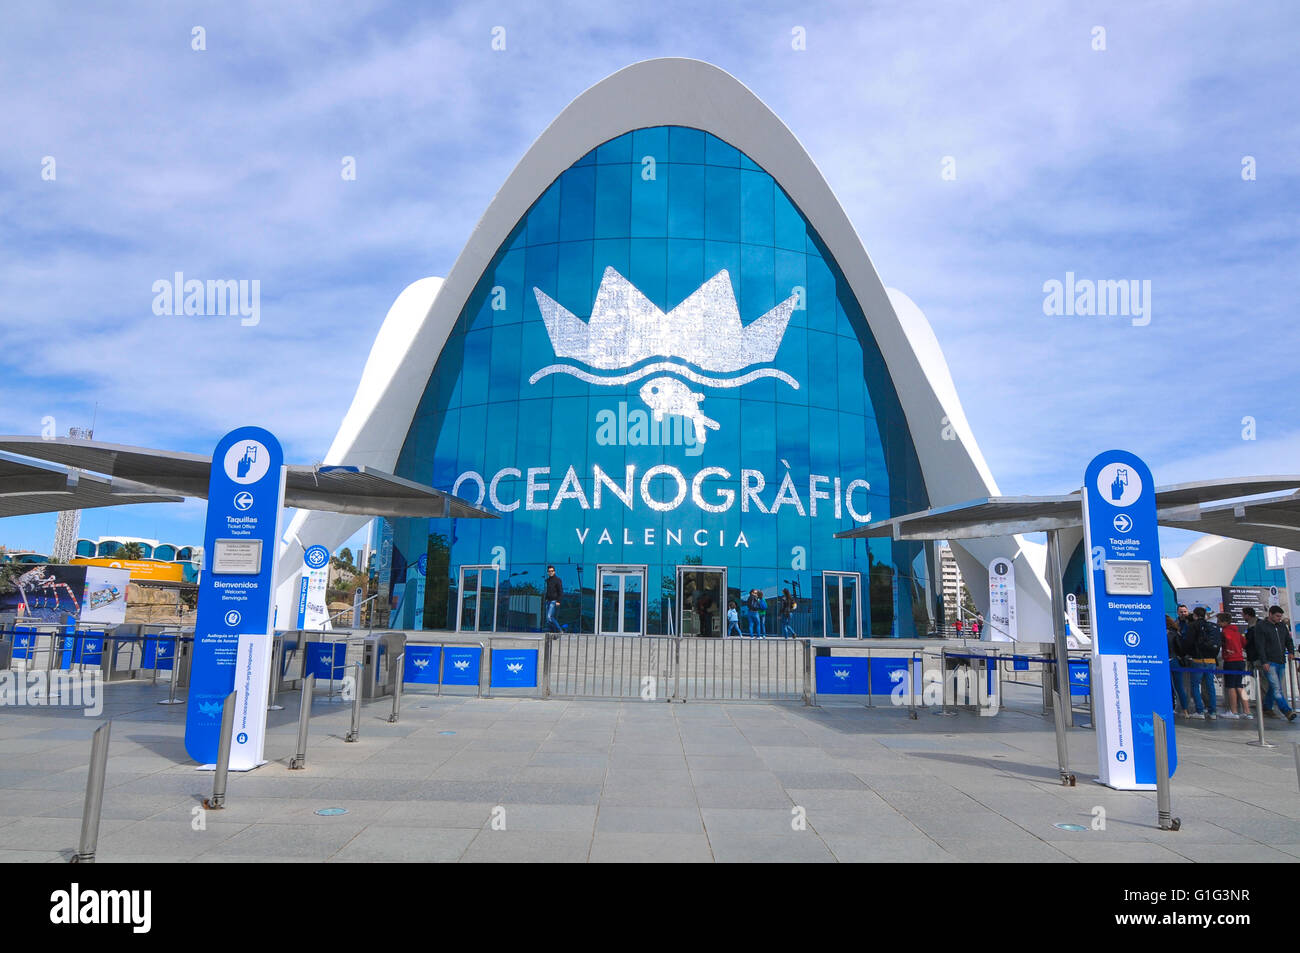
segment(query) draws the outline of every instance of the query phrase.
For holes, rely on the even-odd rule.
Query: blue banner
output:
[[[17,660],[30,660],[34,658],[36,635],[32,630],[19,627],[14,628],[12,659]]]
[[[169,638],[149,637],[144,640],[141,668],[146,669],[170,671],[173,665],[175,653],[175,641]]]
[[[815,661],[815,675],[818,694],[837,695],[868,695],[868,681],[867,658],[846,656],[818,656]],[[879,678],[874,671],[883,660],[873,660],[873,681],[879,682]],[[889,689],[885,688],[883,693],[888,693]]]
[[[1085,660],[1070,660],[1069,665],[1069,679],[1071,696],[1087,696],[1091,693],[1090,672],[1090,663]]]
[[[495,688],[530,687],[534,689],[537,685],[537,665],[538,651],[534,649],[510,650],[494,649],[491,653],[491,685]]]
[[[74,661],[81,664],[97,666],[101,665],[104,647],[104,632],[100,631],[78,632]]]
[[[404,678],[405,683],[424,684],[438,684],[441,658],[441,646],[414,645],[408,644],[405,649]]]
[[[207,515],[204,538],[204,569],[200,579],[187,712],[185,743],[188,754],[201,765],[216,762],[223,700],[235,687],[240,635],[270,638],[274,598],[273,577],[284,484],[283,456],[279,442],[268,430],[245,426],[228,433],[215,447],[210,470]],[[243,751],[232,753],[232,761],[241,759]],[[260,744],[260,731],[254,741]]]
[[[346,676],[346,642],[306,642],[304,649],[304,676],[314,675],[318,681],[327,680],[341,681]]]
[[[445,650],[442,685],[479,685],[482,650],[479,646],[469,647],[454,647],[448,646]]]
[[[1154,482],[1146,463],[1130,452],[1112,449],[1095,457],[1086,470],[1083,493],[1087,578],[1092,617],[1097,731],[1100,782],[1118,789],[1154,789],[1156,781],[1153,714],[1159,714],[1166,722],[1170,775],[1177,764],[1159,546]]]

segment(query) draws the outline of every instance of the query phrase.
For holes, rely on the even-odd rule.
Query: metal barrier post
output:
[[[405,655],[403,651],[393,662],[395,669],[393,685],[393,702],[392,711],[388,720],[390,724],[397,723],[399,718],[401,698],[404,684],[404,663]]]
[[[804,643],[804,690],[806,706],[817,706],[813,666],[814,658],[812,652],[812,646],[811,639],[806,639]]]
[[[277,640],[272,633],[272,646],[270,696],[267,711],[278,711],[283,710],[283,706],[278,704],[278,688],[281,676],[281,657],[283,650],[283,637]]]
[[[908,679],[907,694],[909,701],[909,717],[915,721],[918,717],[915,701],[915,684],[914,665],[916,658],[916,654],[914,650],[908,657],[908,670],[907,675]]]
[[[356,673],[350,730],[345,735],[345,742],[355,742],[359,740],[361,710],[363,671],[363,663],[359,661],[355,663]]]
[[[83,812],[81,834],[77,852],[72,859],[71,863],[94,863],[102,806],[109,741],[111,732],[111,720],[97,727],[92,737],[92,747]]]
[[[544,699],[550,697],[550,676],[552,652],[552,639],[550,633],[544,633],[544,637],[541,680],[543,685],[542,696]]]
[[[223,703],[221,730],[217,760],[215,765],[213,793],[212,798],[204,800],[203,807],[209,810],[220,810],[224,808],[231,748],[231,734],[233,727],[236,694],[233,690],[226,697]]]
[[[1161,830],[1176,831],[1181,828],[1181,819],[1171,817],[1170,790],[1170,782],[1167,743],[1167,727],[1163,718],[1153,711],[1158,813],[1158,825]]]
[[[1063,786],[1076,786],[1076,776],[1068,770],[1068,748],[1066,736],[1066,725],[1062,699],[1059,692],[1053,692],[1053,711],[1060,780]]]
[[[867,702],[867,708],[874,708],[873,693],[874,683],[872,679],[872,662],[871,649],[868,647],[867,652]]]
[[[1300,742],[1293,742],[1293,745],[1296,763],[1297,777],[1298,784],[1300,784]]]
[[[180,666],[179,651],[179,637],[175,635],[172,639],[172,663],[171,676],[169,682],[169,695],[167,699],[158,701],[157,704],[166,705],[183,704],[184,700],[175,698]],[[157,653],[160,642],[155,644],[155,670],[157,665]]]
[[[300,711],[296,753],[290,762],[289,769],[294,770],[305,768],[308,728],[311,711],[315,680],[315,674],[307,674],[302,681]]]
[[[1262,700],[1267,680],[1264,676],[1262,667],[1257,666],[1255,670],[1256,720],[1258,732],[1258,740],[1246,744],[1262,748],[1275,748],[1275,745],[1265,740],[1264,729],[1264,718]]]

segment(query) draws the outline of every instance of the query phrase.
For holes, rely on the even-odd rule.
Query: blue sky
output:
[[[1235,474],[1300,473],[1295,306],[1300,139],[1300,9],[1293,3],[745,3],[600,3],[346,4],[31,5],[7,10],[0,52],[6,147],[0,154],[0,433],[37,434],[48,415],[60,432],[95,421],[99,440],[207,453],[229,428],[253,422],[279,433],[293,462],[321,459],[349,403],[374,334],[397,293],[419,277],[445,275],[496,190],[547,123],[581,91],[628,63],[662,55],[692,56],[718,64],[744,82],[794,130],[839,196],[885,283],[912,296],[935,327],[974,431],[1004,494],[1073,490],[1094,453],[1119,444],[1146,457],[1160,484]],[[260,280],[261,323],[244,328],[236,317],[154,316],[152,283],[181,271],[188,277]],[[1044,316],[1043,283],[1066,276],[1151,281],[1151,324],[1136,328],[1127,317]],[[82,535],[120,533],[201,542],[203,503],[194,502],[83,512]],[[53,515],[0,521],[0,544],[49,551]],[[340,177],[342,156],[356,157],[356,181]],[[1255,158],[1256,179],[1242,180],[1243,156]],[[495,26],[505,27],[506,50],[491,49]],[[204,28],[206,50],[192,50],[193,27]],[[940,177],[944,156],[955,159],[956,179]],[[807,50],[791,49],[794,28],[805,30]],[[1256,440],[1243,440],[1243,417],[1254,417]],[[46,156],[54,157],[55,180],[41,177]],[[1105,50],[1093,50],[1096,26],[1105,28]],[[1175,551],[1191,537],[1170,534]]]

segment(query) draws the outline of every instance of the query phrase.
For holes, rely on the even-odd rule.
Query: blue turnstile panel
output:
[[[23,627],[15,627],[13,634],[13,644],[12,659],[29,661],[34,658],[37,634],[33,630]]]
[[[1070,660],[1069,667],[1070,692],[1072,696],[1087,696],[1091,694],[1090,679],[1090,664],[1088,660]]]
[[[815,661],[815,671],[817,690],[819,694],[853,695],[868,695],[868,669],[866,657],[830,656],[818,656]],[[880,660],[873,660],[873,671]]]
[[[313,675],[319,680],[342,680],[345,674],[345,668],[347,645],[343,642],[307,642],[305,645],[304,676]]]
[[[104,647],[104,633],[100,631],[78,632],[74,656],[74,662],[82,664],[99,666],[102,662]]]
[[[448,646],[445,650],[445,660],[443,666],[443,685],[470,685],[475,686],[479,685],[482,651],[481,647],[456,647]]]
[[[508,650],[494,649],[491,654],[491,684],[494,688],[537,687],[537,671],[538,649],[526,649]]]
[[[170,638],[149,637],[144,639],[141,667],[142,669],[171,670],[174,664],[175,648],[175,640]]]
[[[410,684],[437,684],[439,680],[439,670],[441,658],[441,646],[414,645],[408,644],[405,649],[404,674],[404,682]]]

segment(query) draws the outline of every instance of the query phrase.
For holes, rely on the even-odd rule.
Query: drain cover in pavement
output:
[[[1089,829],[1078,824],[1068,823],[1057,823],[1053,826],[1064,831],[1079,832],[1085,832]]]
[[[348,813],[347,809],[339,807],[322,808],[315,811],[315,814],[323,816],[331,816],[344,815]]]

